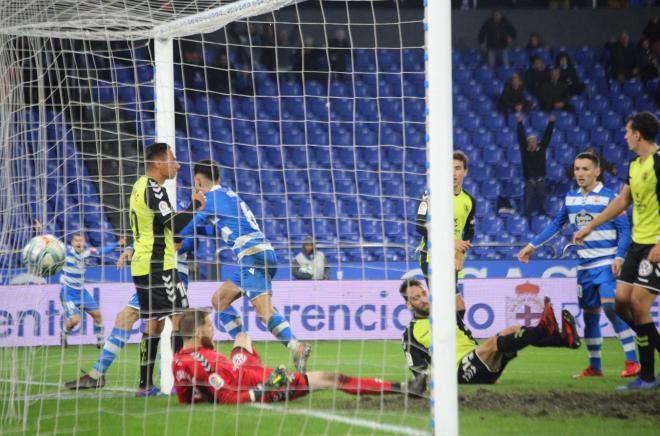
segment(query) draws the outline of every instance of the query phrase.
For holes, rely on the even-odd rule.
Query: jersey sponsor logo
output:
[[[225,383],[223,379],[218,374],[214,372],[214,373],[210,374],[208,378],[209,383],[215,390],[219,390],[223,387]]]
[[[641,277],[647,277],[651,275],[653,271],[653,266],[651,262],[646,259],[645,259],[640,262],[638,271],[638,275]]]
[[[171,214],[172,211],[171,210],[169,204],[165,201],[160,201],[159,204],[159,209],[161,213],[163,216],[167,216]]]
[[[249,268],[248,271],[251,275],[254,275],[255,273],[255,268]]]
[[[213,216],[209,218],[209,222],[214,225],[217,225],[218,221],[219,223],[219,218],[215,217],[217,216]]]
[[[593,215],[589,214],[585,210],[581,210],[580,212],[575,215],[575,223],[578,228],[581,228],[585,226],[589,223],[594,219]]]
[[[422,201],[419,206],[418,211],[418,215],[424,215],[427,213],[428,207],[427,203],[426,201]]]

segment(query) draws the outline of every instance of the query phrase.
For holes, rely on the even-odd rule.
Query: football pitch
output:
[[[296,434],[314,435],[430,434],[430,415],[427,400],[406,398],[393,395],[382,397],[356,397],[340,392],[319,392],[291,402],[265,405],[217,406],[206,404],[180,406],[174,397],[134,398],[138,372],[138,346],[130,345],[125,349],[109,372],[104,390],[73,392],[60,387],[64,382],[75,378],[94,364],[99,351],[93,346],[73,346],[65,350],[55,347],[0,349],[0,416],[5,416],[11,407],[17,415],[26,414],[25,424],[7,420],[0,422],[0,434],[99,434],[117,436],[125,434],[176,435],[195,434],[287,435]],[[542,349],[527,347],[508,367],[498,386],[460,386],[460,433],[467,435],[527,434],[542,435],[583,435],[656,434],[660,425],[660,391],[629,394],[615,394],[612,389],[624,382],[618,375],[623,366],[623,356],[617,341],[605,340],[603,355],[605,378],[574,380],[571,376],[587,366],[586,350]],[[310,370],[333,370],[353,375],[402,380],[409,377],[399,341],[325,341],[313,344],[313,353],[308,366]],[[289,355],[282,345],[273,342],[255,344],[265,364],[271,366],[289,362]],[[216,348],[225,353],[229,353],[229,343],[221,343]]]

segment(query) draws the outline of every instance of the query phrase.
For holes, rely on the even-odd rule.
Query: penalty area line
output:
[[[327,421],[337,422],[359,427],[404,435],[419,436],[425,436],[430,434],[430,432],[426,432],[418,429],[402,426],[390,424],[385,424],[374,421],[329,413],[311,409],[286,408],[285,412],[289,414],[294,414],[321,419]],[[282,411],[282,407],[266,404],[253,404],[252,406],[256,408],[275,411]]]

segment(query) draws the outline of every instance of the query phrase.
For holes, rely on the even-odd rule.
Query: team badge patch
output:
[[[224,385],[225,383],[223,379],[217,373],[213,373],[209,375],[208,381],[211,386],[216,390],[220,390]]]
[[[165,201],[160,201],[159,204],[159,209],[162,215],[165,216],[171,214],[171,210],[169,204]]]
[[[581,210],[575,217],[575,223],[578,228],[582,228],[583,227],[592,221],[595,218],[590,214],[585,211],[586,210]]]
[[[643,259],[640,263],[638,271],[638,275],[641,277],[646,277],[651,275],[653,271],[653,265],[647,259]]]

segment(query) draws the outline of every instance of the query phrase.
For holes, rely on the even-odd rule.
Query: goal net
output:
[[[62,326],[68,319],[60,298],[60,274],[47,278],[33,276],[22,263],[21,250],[34,235],[48,232],[68,244],[75,233],[98,252],[86,260],[85,287],[100,307],[106,338],[135,290],[128,267],[116,268],[124,237],[130,245],[129,198],[132,186],[144,172],[144,147],[159,140],[170,143],[181,167],[169,193],[184,208],[193,193],[195,162],[210,159],[219,164],[221,184],[237,193],[277,254],[278,270],[272,285],[274,307],[290,322],[293,335],[312,346],[308,371],[331,371],[398,382],[412,378],[399,340],[411,317],[398,291],[402,277],[418,274],[415,223],[418,201],[426,187],[425,78],[423,8],[419,2],[254,0],[235,1],[133,0],[113,1],[27,0],[0,4],[0,358],[0,429],[2,433],[155,433],[190,434],[198,432],[304,434],[416,434],[430,431],[428,401],[398,396],[351,396],[333,389],[283,404],[251,406],[178,406],[176,396],[135,398],[139,369],[140,322],[134,324],[128,343],[107,371],[104,389],[66,390],[63,384],[92,369],[99,356],[95,323],[87,314],[67,335],[68,348],[60,346]],[[194,235],[194,248],[189,254],[189,300],[192,307],[210,307],[212,293],[239,270],[236,257],[219,236]],[[293,368],[288,350],[275,339],[245,297],[234,304],[265,365]],[[229,356],[232,344],[222,325],[215,325],[216,349]],[[304,245],[312,242],[317,255],[305,255]],[[327,263],[317,261],[321,251]],[[167,366],[157,371],[165,377]]]

